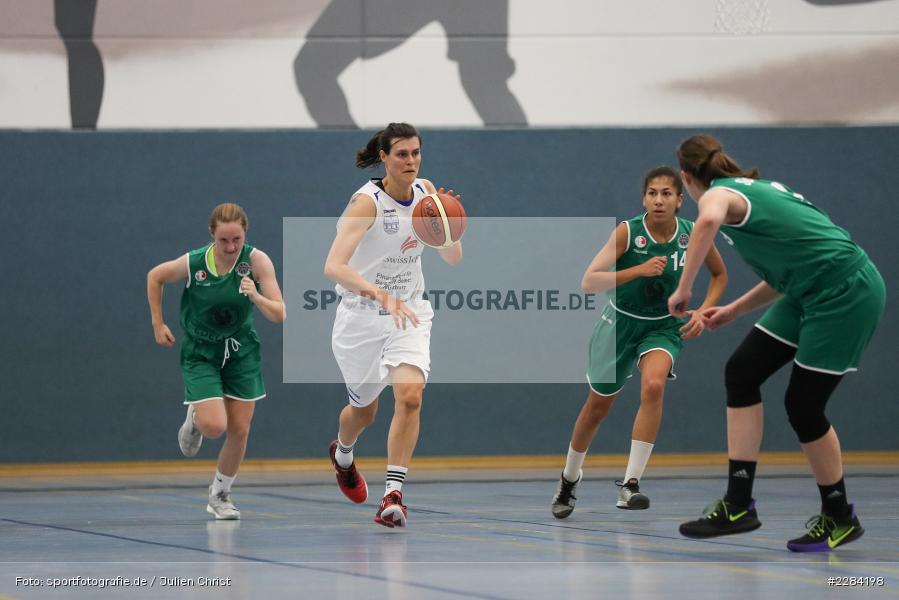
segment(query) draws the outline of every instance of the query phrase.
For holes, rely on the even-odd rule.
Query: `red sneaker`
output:
[[[368,496],[368,489],[366,481],[362,475],[357,469],[354,462],[349,468],[340,467],[336,461],[336,456],[338,441],[335,440],[330,443],[329,450],[330,458],[336,472],[336,479],[341,492],[350,500],[355,503],[362,503],[366,501]]]
[[[385,496],[382,500],[379,509],[374,518],[375,522],[390,528],[399,527],[405,527],[407,518],[407,513],[406,506],[402,504],[402,493],[399,491],[393,491]]]

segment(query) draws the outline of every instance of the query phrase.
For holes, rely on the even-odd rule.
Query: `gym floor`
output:
[[[829,554],[794,554],[785,549],[786,540],[804,533],[806,519],[818,511],[817,489],[803,464],[760,467],[755,492],[762,529],[747,534],[700,541],[680,537],[677,524],[699,516],[705,506],[724,493],[724,466],[688,467],[650,465],[641,487],[653,502],[646,512],[616,509],[618,468],[589,468],[577,492],[577,509],[567,520],[555,520],[549,510],[559,470],[544,468],[517,469],[415,470],[414,462],[404,499],[409,508],[408,528],[391,531],[372,522],[383,484],[381,471],[366,467],[371,496],[365,505],[353,505],[342,497],[328,471],[272,471],[246,466],[234,486],[234,500],[242,513],[242,521],[214,521],[205,511],[208,472],[70,475],[0,475],[0,598],[93,598],[106,597],[173,598],[218,598],[413,599],[658,598],[687,593],[692,598],[797,598],[842,587],[842,594],[863,593],[872,598],[899,597],[899,464],[849,464],[846,469],[849,495],[866,530],[864,537]],[[147,579],[138,589],[125,588],[116,578]]]

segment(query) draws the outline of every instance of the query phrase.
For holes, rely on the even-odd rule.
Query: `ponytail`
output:
[[[760,175],[757,168],[746,170],[742,169],[737,162],[726,153],[718,140],[710,135],[703,134],[693,136],[681,143],[676,152],[681,169],[690,174],[703,186],[708,187],[714,179],[725,177],[743,177],[758,179]]]
[[[379,154],[381,143],[381,138],[386,130],[381,130],[376,132],[363,149],[359,149],[356,153],[356,167],[362,169],[375,166],[381,162]]]

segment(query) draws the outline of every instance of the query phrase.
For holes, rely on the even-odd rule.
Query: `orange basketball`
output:
[[[436,248],[440,248],[449,246],[461,239],[466,227],[466,213],[460,202],[455,198],[447,194],[434,193],[422,198],[413,209],[413,219],[412,224],[415,235],[424,245]]]

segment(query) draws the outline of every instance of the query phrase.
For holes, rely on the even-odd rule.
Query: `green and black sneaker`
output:
[[[748,532],[759,528],[761,524],[757,517],[754,500],[751,501],[748,507],[740,508],[721,498],[703,510],[703,518],[681,524],[679,530],[682,535],[691,538],[704,538]]]
[[[848,517],[838,520],[833,517],[823,514],[815,516],[808,520],[806,524],[808,531],[804,536],[786,542],[788,549],[795,552],[828,552],[838,547],[860,538],[864,533],[864,529],[854,511],[854,506],[850,504],[850,513]]]

